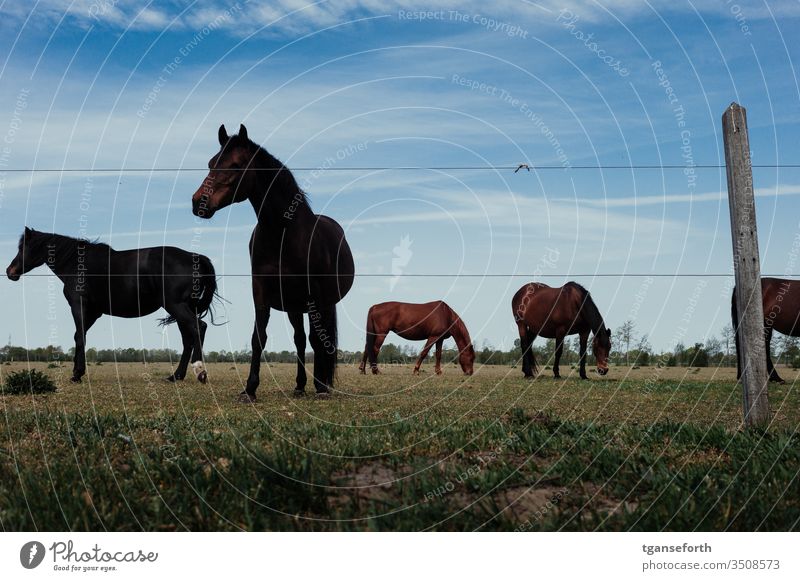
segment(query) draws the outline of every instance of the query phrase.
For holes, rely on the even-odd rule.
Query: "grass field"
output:
[[[451,366],[438,378],[430,371],[414,378],[409,367],[386,367],[382,376],[360,376],[352,365],[339,368],[339,391],[327,400],[292,398],[294,366],[264,365],[258,405],[250,406],[233,402],[247,374],[246,365],[210,364],[210,384],[201,385],[192,379],[174,386],[161,380],[172,370],[165,364],[92,365],[82,385],[68,384],[69,369],[35,365],[59,382],[59,392],[38,396],[0,396],[0,524],[4,530],[612,530],[795,530],[800,528],[800,402],[796,372],[781,370],[788,384],[769,388],[774,421],[767,432],[741,429],[741,392],[732,369],[613,369],[606,378],[552,380],[547,369],[536,381],[525,381],[518,369],[487,365],[467,379]],[[18,363],[0,367],[3,375],[26,366]]]

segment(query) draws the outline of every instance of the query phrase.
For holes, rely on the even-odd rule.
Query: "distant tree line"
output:
[[[635,322],[628,320],[614,331],[611,364],[618,366],[711,367],[736,365],[736,355],[733,329],[727,324],[721,331],[719,336],[709,336],[705,341],[688,344],[680,341],[672,349],[660,352],[653,351],[646,335],[637,335]],[[101,349],[91,348],[86,351],[87,362],[92,363],[129,362],[176,362],[180,355],[175,349],[139,349],[131,348]],[[0,348],[0,362],[19,361],[58,362],[72,360],[74,348],[65,352],[59,345],[28,349],[19,346],[7,345]],[[777,363],[800,369],[800,338],[775,334],[771,345],[773,360]],[[514,347],[508,350],[498,350],[485,341],[476,348],[476,364],[518,365],[521,355],[519,340],[515,340]],[[380,351],[380,364],[385,365],[407,365],[416,362],[419,351],[416,346],[385,343]],[[206,351],[206,362],[217,363],[249,362],[250,350],[218,351]],[[556,340],[549,339],[545,342],[539,341],[533,348],[540,366],[552,365]],[[577,365],[579,361],[579,341],[577,336],[570,336],[565,342],[561,363],[568,366]],[[292,363],[296,361],[294,351],[283,350],[279,352],[267,352],[264,357],[267,361],[279,363]],[[363,351],[339,351],[340,363],[358,364],[361,360]],[[454,347],[443,350],[442,364],[458,365],[458,350]],[[313,362],[313,352],[307,352],[306,357],[307,362]],[[591,361],[591,338],[588,350]],[[433,349],[427,357],[433,359]]]

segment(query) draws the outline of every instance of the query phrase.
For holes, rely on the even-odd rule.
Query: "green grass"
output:
[[[167,365],[122,365],[89,368],[90,380],[80,385],[67,384],[68,368],[51,373],[60,390],[50,395],[1,397],[5,417],[0,430],[0,524],[4,530],[582,530],[795,530],[800,528],[800,406],[794,384],[770,387],[775,423],[765,432],[741,429],[740,390],[728,371],[644,368],[628,373],[615,368],[607,378],[524,381],[519,370],[486,366],[467,381],[450,366],[440,378],[429,372],[415,379],[408,368],[388,368],[382,376],[358,376],[350,366],[340,369],[340,391],[329,400],[291,399],[293,366],[264,366],[257,406],[234,404],[247,368],[222,364],[210,366],[210,383],[204,386],[189,380],[175,386],[161,381],[170,371]]]

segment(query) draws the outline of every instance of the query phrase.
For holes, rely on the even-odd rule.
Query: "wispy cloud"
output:
[[[670,204],[688,204],[719,201],[728,198],[728,192],[717,191],[697,194],[668,194],[653,196],[641,196],[610,198],[555,198],[557,202],[578,204],[601,208],[630,208],[646,206],[660,206]],[[780,184],[773,187],[755,188],[754,193],[755,197],[770,198],[784,196],[793,196],[800,195],[800,186]]]
[[[274,34],[295,34],[369,16],[386,15],[397,17],[401,12],[444,12],[457,11],[463,14],[481,14],[490,12],[529,27],[553,24],[541,16],[568,10],[586,20],[596,21],[606,18],[609,13],[624,18],[651,16],[656,12],[698,12],[709,15],[730,13],[728,4],[714,0],[698,0],[683,2],[656,0],[647,3],[634,0],[606,0],[602,2],[589,2],[554,0],[540,0],[536,2],[524,2],[517,0],[501,0],[487,4],[478,0],[441,0],[434,5],[418,0],[322,0],[315,2],[304,0],[274,0],[268,3],[245,0],[198,0],[188,9],[179,3],[143,7],[137,0],[38,0],[33,8],[30,3],[6,2],[0,10],[5,16],[20,20],[25,19],[31,10],[35,11],[38,20],[56,22],[66,17],[81,27],[103,26],[144,30],[162,30],[168,26],[174,29],[201,29],[213,22],[237,35],[247,35],[259,30]],[[767,6],[759,0],[738,0],[737,4],[749,20],[781,17],[800,16],[800,3],[782,2]]]

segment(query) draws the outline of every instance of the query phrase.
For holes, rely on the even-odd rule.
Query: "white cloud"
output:
[[[728,193],[719,191],[695,194],[668,194],[653,196],[642,196],[611,198],[558,198],[553,201],[562,202],[568,202],[595,207],[613,208],[630,207],[635,207],[684,203],[692,204],[727,199]],[[771,198],[771,197],[800,195],[800,186],[780,184],[773,187],[755,188],[754,193],[755,197]]]
[[[101,25],[134,29],[161,30],[173,21],[176,28],[201,28],[229,11],[231,17],[218,22],[236,35],[246,35],[258,30],[294,34],[370,16],[383,15],[397,16],[400,11],[457,11],[463,14],[489,14],[528,26],[553,24],[542,16],[568,10],[585,20],[594,21],[609,19],[609,13],[619,18],[652,16],[654,12],[691,12],[695,10],[706,15],[730,15],[730,6],[717,0],[697,0],[681,2],[658,0],[643,2],[636,0],[607,0],[600,2],[589,2],[554,0],[501,0],[488,4],[477,0],[441,0],[434,5],[420,0],[323,0],[316,2],[305,0],[273,0],[269,4],[245,0],[197,0],[188,11],[179,3],[153,8],[143,8],[138,0],[39,0],[35,7],[38,19],[58,21],[65,15],[82,26]],[[800,5],[796,2],[780,2],[767,4],[761,0],[737,0],[742,15],[749,20],[800,16]],[[29,3],[6,2],[0,12],[19,20],[26,18],[30,8]]]

